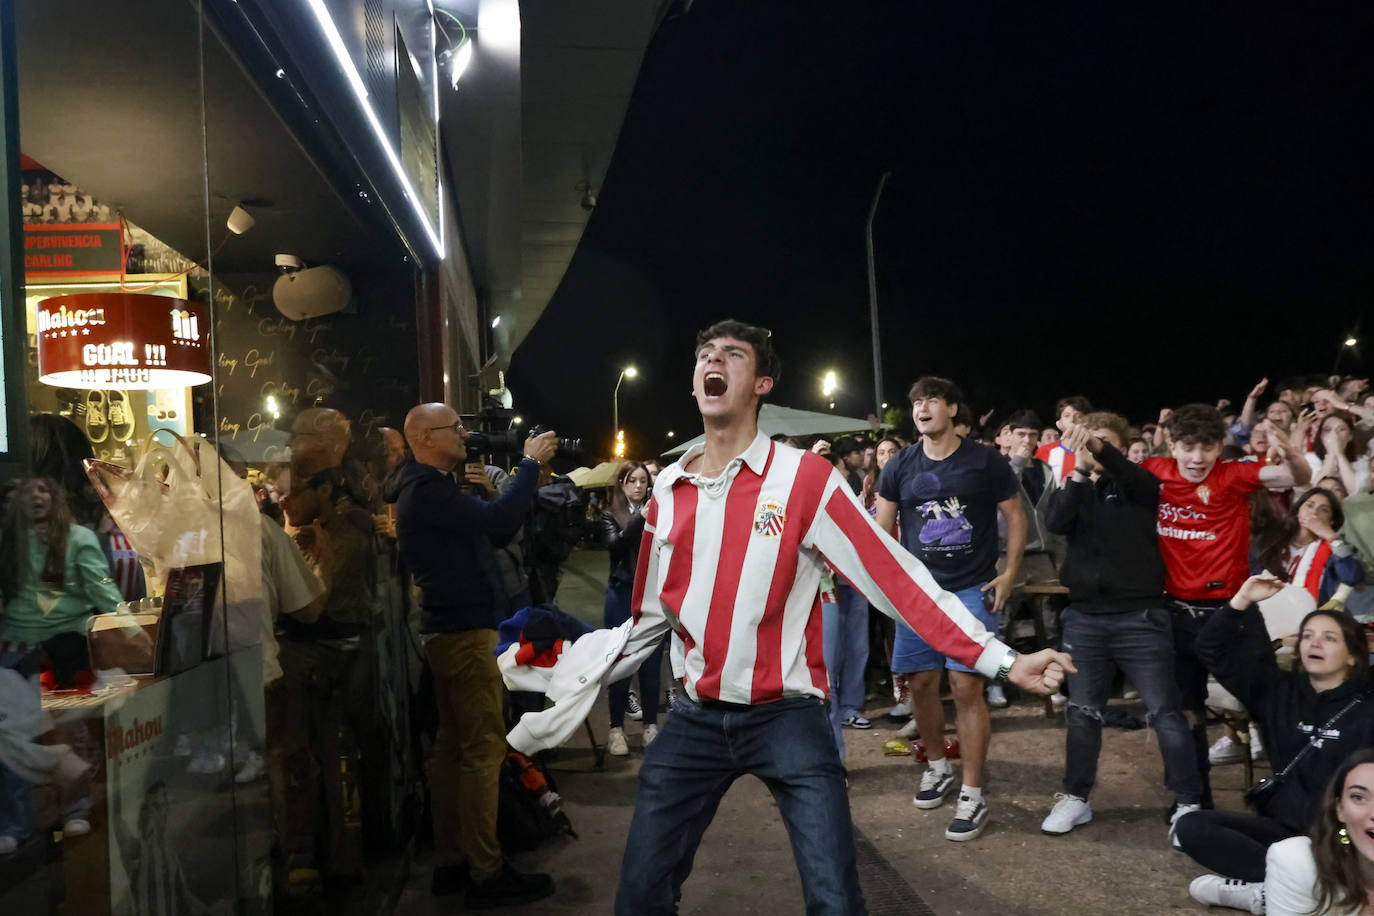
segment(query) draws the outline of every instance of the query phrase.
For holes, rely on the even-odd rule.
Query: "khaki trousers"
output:
[[[500,873],[502,861],[497,829],[500,769],[507,753],[502,707],[502,680],[494,653],[498,632],[489,629],[433,635],[426,644],[426,654],[433,675],[439,725],[428,772],[432,796],[436,865],[456,865],[466,861],[473,878],[480,881]]]

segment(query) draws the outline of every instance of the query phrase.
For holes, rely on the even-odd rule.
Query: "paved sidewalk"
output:
[[[852,813],[859,836],[861,875],[871,912],[921,914],[921,902],[936,914],[1126,914],[1140,916],[1207,911],[1187,897],[1187,883],[1203,870],[1169,847],[1162,815],[1170,799],[1162,784],[1162,768],[1153,731],[1106,730],[1092,822],[1063,837],[1046,836],[1038,829],[1062,777],[1064,718],[1045,719],[1040,703],[1023,698],[1004,710],[995,710],[986,794],[992,811],[988,829],[978,841],[962,845],[943,839],[953,804],[934,811],[916,810],[909,801],[922,767],[907,758],[883,757],[882,745],[898,728],[880,717],[891,704],[874,702],[868,714],[878,725],[870,731],[847,733]],[[584,730],[559,751],[552,769],[580,840],[561,839],[514,860],[518,868],[551,872],[559,889],[552,900],[506,912],[526,914],[597,914],[610,912],[641,759],[638,723],[628,723],[632,756],[608,759],[604,772],[597,772]],[[773,916],[802,912],[800,887],[783,826],[766,788],[747,778],[731,788],[703,842],[691,877],[685,886],[682,914],[708,916],[758,913]],[[560,590],[560,606],[592,623],[599,623],[606,559],[604,552],[578,551],[569,562]],[[436,900],[428,895],[429,867],[418,862],[398,911],[419,916],[462,911],[459,899]],[[1240,811],[1242,778],[1239,766],[1213,771],[1218,805]],[[600,741],[607,729],[604,696],[590,718]]]

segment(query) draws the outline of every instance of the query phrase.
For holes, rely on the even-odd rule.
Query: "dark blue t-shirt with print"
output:
[[[881,473],[878,490],[880,497],[898,504],[901,542],[904,548],[921,560],[941,587],[953,592],[985,583],[995,577],[999,545],[997,521],[998,503],[1017,494],[1018,484],[1006,458],[996,451],[965,438],[950,456],[938,462],[927,457],[919,440],[890,459]]]

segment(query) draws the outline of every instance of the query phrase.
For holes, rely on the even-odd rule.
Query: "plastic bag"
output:
[[[223,563],[223,603],[217,603],[212,652],[224,651],[226,634],[229,650],[262,643],[265,598],[262,588],[260,513],[250,484],[233,472],[204,439],[187,439],[164,429],[175,438],[171,446],[154,440],[133,471],[92,459],[84,461],[88,475],[112,517],[141,559],[151,562],[159,585],[166,582],[168,572],[181,567]],[[220,614],[227,610],[227,624]]]

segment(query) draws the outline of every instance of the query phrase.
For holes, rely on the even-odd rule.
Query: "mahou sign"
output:
[[[159,389],[189,387],[210,381],[212,360],[209,343],[209,319],[207,306],[172,297],[130,293],[90,293],[47,298],[38,303],[37,323],[39,380],[47,385],[91,389]]]

